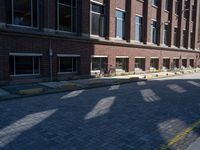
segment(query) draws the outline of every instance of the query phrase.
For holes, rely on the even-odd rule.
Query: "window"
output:
[[[188,8],[188,3],[189,5],[188,1],[189,2],[188,0],[184,0],[184,18],[187,18],[189,13]]]
[[[142,42],[142,17],[138,16],[136,16],[135,19],[135,40],[138,41]]]
[[[158,6],[158,0],[152,0],[152,5],[154,6]]]
[[[159,59],[157,58],[151,58],[150,67],[158,70],[159,68]]]
[[[187,68],[187,59],[182,59],[182,67]]]
[[[194,44],[193,46],[193,31],[191,31],[190,34],[190,48],[193,48]]]
[[[178,28],[176,26],[174,29],[174,46],[178,47]]]
[[[173,59],[173,67],[172,65],[173,69],[175,69],[180,68],[179,64],[179,60],[180,59],[177,58]]]
[[[10,24],[23,26],[38,27],[38,1],[36,0],[8,0],[7,3],[7,22]]]
[[[164,30],[163,33],[164,31],[163,37],[164,35],[164,44],[167,45],[168,45],[168,25],[165,24],[164,26]]]
[[[135,67],[136,71],[138,68],[142,70],[143,71],[145,71],[145,58],[135,58]]]
[[[105,57],[92,57],[91,66],[92,71],[102,71],[103,69],[103,71],[107,70],[108,59]]]
[[[91,6],[91,34],[101,36],[103,36],[101,37],[105,36],[105,21],[104,10],[104,6],[102,5],[100,5],[92,3]]]
[[[65,56],[59,56],[58,59],[58,72],[61,73],[78,73],[79,67],[79,57]]]
[[[116,58],[116,71],[127,71],[128,69],[127,70],[128,66],[128,58]]]
[[[157,44],[158,39],[157,36],[157,21],[152,21],[151,28],[151,35],[152,43]]]
[[[186,30],[183,30],[183,39],[182,44],[185,49],[187,46],[187,41],[185,40],[187,40],[186,36],[187,36]]]
[[[10,75],[39,75],[40,73],[40,57],[38,56],[10,56]]]
[[[179,0],[176,0],[175,7],[175,14],[178,15],[179,5]]]
[[[192,21],[194,22],[196,17],[195,8],[194,1],[192,4]]]
[[[58,0],[57,7],[57,24],[58,30],[60,30],[70,32],[76,32],[76,18],[77,20],[76,15],[76,0]]]
[[[163,61],[163,65],[164,69],[170,69],[170,59],[168,58],[164,58]]]
[[[190,67],[194,68],[195,67],[194,64],[194,59],[190,59],[189,61],[190,65]]]
[[[170,7],[169,0],[165,0],[164,3],[164,10],[169,11]]]
[[[125,13],[121,11],[117,10],[116,13],[116,37],[122,39],[126,38],[125,37]]]

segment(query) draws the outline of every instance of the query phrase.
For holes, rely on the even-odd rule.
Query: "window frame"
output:
[[[164,0],[164,10],[168,12],[170,11],[170,9],[169,0]]]
[[[118,8],[116,8],[115,13],[115,36],[117,39],[124,40],[126,35],[125,36],[126,32],[126,28],[125,30],[126,26],[126,11]],[[118,36],[117,33],[118,29],[117,31],[117,22],[118,20],[122,21],[122,27],[123,25],[122,32],[122,37]],[[117,11],[123,13],[123,17],[125,18],[119,18],[116,16],[117,12]]]
[[[14,64],[13,68],[14,70],[13,69],[13,74],[10,73],[10,76],[13,77],[28,76],[39,76],[41,73],[41,57],[43,56],[42,54],[30,53],[10,53],[9,56],[9,61],[10,59],[10,57],[14,57],[14,61],[13,66]],[[32,57],[32,68],[33,66],[32,70],[33,74],[16,74],[16,57]],[[38,61],[39,61],[38,63],[39,67],[38,69],[38,73],[35,73],[35,59],[33,58],[38,57]],[[12,70],[8,71],[11,72],[11,71]],[[8,62],[10,63],[10,61]]]
[[[143,31],[142,33],[143,29],[143,16],[141,15],[136,14],[135,16],[135,41],[139,42],[143,42]],[[141,27],[141,33],[139,32],[138,31],[139,35],[136,35],[136,29],[137,25],[140,29]],[[137,23],[136,20],[137,17],[141,19],[141,22]],[[139,37],[139,40],[136,38],[137,37]],[[139,31],[140,31],[140,30],[139,29]]]
[[[73,55],[61,54],[57,54],[57,74],[75,74],[79,73],[79,65],[78,65],[80,61],[80,55]],[[72,67],[71,65],[72,69],[72,72],[61,72],[61,68],[60,63],[61,65],[60,58],[72,58]],[[76,68],[77,66],[76,71],[74,71],[73,64],[74,58],[76,58]]]
[[[22,25],[18,25],[14,23],[14,1],[16,0],[11,0],[11,7],[10,5],[11,9],[11,23],[6,23],[9,25],[16,27],[30,28],[39,29],[39,23],[40,25],[39,20],[40,11],[39,6],[39,0],[35,0],[37,1],[37,26],[36,27],[32,24],[34,24],[33,21],[34,23],[33,14],[33,0],[31,0],[31,26]]]
[[[77,33],[77,19],[78,21],[77,14],[78,13],[77,6],[77,0],[75,0],[76,6],[74,8],[73,5],[72,6],[65,4],[60,3],[59,0],[57,0],[56,2],[57,16],[57,20],[56,18],[57,24],[57,28],[56,26],[57,30],[57,31],[67,33]],[[60,29],[60,25],[59,21],[60,23],[60,18],[59,14],[61,14],[59,12],[60,8],[59,10],[59,5],[63,5],[64,6],[72,8],[71,9],[71,15],[72,13],[71,22],[71,31],[61,30]],[[73,9],[75,8],[76,9],[75,20],[76,21],[75,26],[75,31],[73,31],[74,26],[73,28],[74,22],[74,16]],[[71,0],[71,1],[72,5],[73,3],[72,1],[74,0]]]
[[[100,59],[100,63],[104,62],[101,60],[103,59],[107,59],[107,63],[106,70],[108,67],[108,56],[98,55],[100,56],[94,55],[92,56],[91,57],[91,66],[90,67],[91,73],[98,72],[100,72],[102,68],[99,70],[93,70],[93,58],[97,58]]]
[[[165,23],[167,24],[164,24],[163,33],[163,44],[166,46],[170,45],[169,44],[168,40],[169,38],[169,33],[168,35],[169,28],[169,24]],[[167,26],[167,31],[165,27]]]
[[[105,37],[106,35],[106,28],[105,15],[106,15],[105,12],[106,12],[105,9],[105,4],[103,3],[91,0],[90,3],[90,13],[89,11],[90,15],[90,35],[98,37]],[[103,36],[100,36],[100,30],[98,35],[94,34],[92,34],[92,13],[97,14],[101,16],[103,15],[104,19],[104,24],[103,33],[104,31]],[[102,5],[100,6],[104,7],[103,12],[103,14],[92,11],[92,4],[98,5]]]
[[[175,47],[178,47],[178,27],[177,26],[174,27],[174,35],[173,36],[174,36],[174,41],[173,41],[173,44]],[[175,36],[175,33],[176,33],[176,36]],[[175,32],[176,31],[176,32]]]
[[[152,23],[151,23],[151,42],[152,42],[152,44],[156,44],[157,45],[158,44],[158,31],[157,31],[158,22],[157,22],[158,21],[153,19],[151,20]],[[156,27],[155,28],[153,23],[155,22],[156,23]],[[155,30],[155,35],[153,34]],[[154,36],[155,36],[156,39],[154,39]],[[153,36],[154,35],[154,36]],[[154,40],[155,40],[155,41]]]
[[[158,5],[158,0],[152,0],[152,3],[151,3],[153,7],[156,7],[157,9]],[[156,2],[156,3],[155,4],[155,2]]]

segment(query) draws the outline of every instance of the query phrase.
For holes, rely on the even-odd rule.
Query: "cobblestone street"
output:
[[[161,150],[159,149],[185,150],[199,138],[200,132],[200,73],[161,79],[144,82],[145,81],[134,83],[86,90],[82,90],[65,93],[53,94],[0,102],[0,149],[11,150],[89,150]]]

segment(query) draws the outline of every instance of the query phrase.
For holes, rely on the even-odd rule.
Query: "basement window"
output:
[[[12,76],[19,75],[39,75],[40,73],[40,57],[38,56],[10,56],[10,75],[14,75]]]
[[[79,64],[80,60],[78,56],[59,56],[58,59],[58,73],[78,73],[79,68]]]

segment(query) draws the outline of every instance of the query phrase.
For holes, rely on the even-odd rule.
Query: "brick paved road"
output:
[[[200,119],[200,74],[189,75],[158,80],[146,82],[133,83],[124,85],[87,90],[76,91],[74,92],[26,98],[18,100],[0,102],[0,149],[29,150],[60,150],[64,149],[69,150],[130,150],[134,149],[139,150],[157,150],[163,145],[167,144],[170,139],[172,139],[179,133]],[[199,126],[169,148],[184,150],[200,136],[200,127]]]

